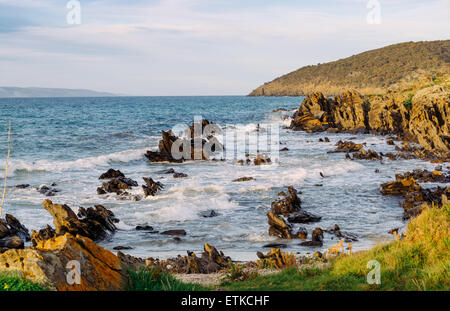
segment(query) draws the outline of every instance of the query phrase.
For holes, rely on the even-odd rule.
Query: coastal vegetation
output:
[[[375,94],[384,94],[390,90],[402,91],[418,87],[438,85],[444,83],[450,73],[450,39],[441,41],[417,42],[409,42],[392,45],[358,54],[344,59],[322,64],[306,66],[268,82],[251,92],[250,96],[298,96],[305,95],[311,92],[321,92],[327,95],[336,95],[348,89],[354,89],[364,95]]]

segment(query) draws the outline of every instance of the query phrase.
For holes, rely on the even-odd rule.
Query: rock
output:
[[[269,164],[271,163],[271,159],[266,156],[258,155],[257,156],[255,160],[254,158],[254,165],[258,165],[257,166],[265,164]]]
[[[402,179],[395,181],[382,184],[380,192],[384,195],[401,195],[421,189],[420,185],[417,184],[413,178],[404,178],[406,179]]]
[[[340,141],[336,144],[337,148],[333,151],[328,151],[328,153],[347,153],[360,151],[363,147],[363,145],[361,144],[357,144],[351,141]]]
[[[242,182],[254,180],[254,178],[252,177],[243,177],[233,180],[233,182]]]
[[[323,242],[323,230],[320,228],[315,228],[312,233],[312,241],[316,241]]]
[[[44,208],[52,215],[55,228],[55,232],[57,236],[64,235],[65,233],[69,233],[73,235],[79,235],[87,237],[93,240],[102,240],[117,230],[114,224],[118,222],[113,213],[100,205],[96,205],[95,208],[90,208],[86,209],[80,207],[78,217],[68,205],[55,204],[51,201],[47,199],[43,204]]]
[[[183,173],[174,173],[173,176],[173,178],[184,178],[188,177],[188,175]]]
[[[153,227],[148,225],[140,226],[139,225],[134,228],[138,231],[153,231],[154,229]]]
[[[382,160],[382,156],[375,151],[370,149],[368,150],[370,151],[364,151],[366,150],[362,149],[358,152],[353,153],[353,158],[351,159],[368,160]]]
[[[102,174],[99,178],[100,180],[103,179],[107,179],[120,178],[125,178],[125,175],[119,170],[115,170],[111,168],[106,172]]]
[[[289,151],[289,148],[285,147],[281,149],[280,148],[280,152],[287,151]]]
[[[228,268],[231,258],[226,256],[221,252],[217,251],[215,247],[206,243],[204,246],[204,251],[200,257],[197,257],[195,253],[188,251],[186,256],[182,257],[180,256],[162,261],[152,259],[148,259],[146,262],[147,267],[157,267],[173,273],[185,273],[189,274],[196,273],[206,274],[211,273],[215,273]]]
[[[219,214],[213,210],[209,210],[201,213],[202,217],[206,218],[210,218],[214,217],[219,216]]]
[[[350,233],[341,231],[340,227],[336,224],[334,228],[333,229],[325,230],[323,231],[333,234],[340,239],[343,239],[346,243],[358,241],[357,235]]]
[[[106,191],[99,187],[97,189],[97,194],[99,195],[103,195],[107,193]]]
[[[299,244],[300,246],[315,247],[321,247],[323,246],[323,242],[319,241],[306,241],[304,242],[303,242]]]
[[[155,174],[174,174],[175,172],[176,171],[172,168],[168,169],[155,172]]]
[[[288,222],[293,223],[305,223],[318,222],[322,219],[320,218],[322,217],[314,215],[302,210],[301,210],[297,212],[288,217]]]
[[[399,174],[395,175],[397,180],[414,178],[413,179],[418,181],[419,182],[424,182],[445,183],[450,183],[450,174],[446,174],[438,171],[433,171],[431,172],[426,170],[416,169],[411,172],[407,172],[403,175]]]
[[[276,268],[280,269],[285,268],[288,263],[286,260],[286,256],[283,254],[279,248],[273,248],[266,254],[260,253],[262,252],[257,252],[257,255],[259,259],[266,260],[270,260],[270,262],[274,263],[276,267]]]
[[[50,188],[50,187],[46,185],[42,185],[38,187],[37,191],[42,194],[49,197],[53,196],[57,193],[61,191],[55,188]]]
[[[26,241],[30,241],[31,238],[28,229],[20,223],[20,221],[16,219],[13,215],[9,214],[6,214],[5,217],[6,223],[9,228],[9,235],[15,235]]]
[[[119,258],[110,252],[97,245],[90,239],[79,235],[75,237],[67,233],[67,234],[41,242],[35,248],[17,249],[9,250],[0,255],[0,273],[17,273],[33,282],[46,285],[58,291],[108,291],[125,290],[128,282],[127,273],[128,267],[121,262]],[[71,263],[75,260],[79,263],[80,279],[80,284],[69,284],[68,280],[74,280],[68,278],[68,271],[74,267]]]
[[[112,249],[117,250],[130,250],[134,248],[127,246],[126,246],[117,246]]]
[[[293,238],[293,234],[291,232],[291,228],[282,217],[283,216],[278,216],[271,212],[268,212],[267,216],[268,216],[269,231],[269,235],[274,236],[276,236],[283,239],[291,239]]]
[[[14,188],[23,189],[29,188],[31,186],[28,184],[19,184],[15,186],[14,187]]]
[[[12,236],[8,237],[0,239],[0,248],[15,249],[23,249],[24,247],[24,242],[20,237],[16,236]]]
[[[287,246],[287,244],[273,243],[269,243],[271,244],[267,244],[262,247],[266,248],[286,248]],[[266,257],[263,254],[262,258]],[[262,257],[257,256],[260,258]],[[261,252],[260,254],[262,254]]]
[[[297,196],[297,192],[292,186],[288,186],[288,196],[286,193],[282,192],[279,193],[279,197],[276,201],[272,202],[271,208],[272,212],[276,215],[282,214],[286,216],[301,209],[301,199]]]
[[[155,196],[157,192],[158,191],[164,188],[164,186],[163,184],[159,182],[155,182],[152,178],[146,178],[144,177],[143,179],[146,184],[147,185],[142,185],[143,191],[144,191],[144,195],[145,197],[150,196]]]
[[[146,156],[150,162],[169,162],[180,163],[184,161],[184,158],[176,159],[172,156],[172,147],[173,143],[179,139],[177,136],[173,135],[172,131],[169,130],[168,132],[162,131],[162,139],[160,140],[158,145],[159,151],[156,152],[152,151],[147,151]]]
[[[170,230],[161,232],[162,235],[173,235],[184,236],[186,235],[186,231],[182,229],[178,229],[176,230]]]
[[[54,237],[56,237],[56,233],[54,229],[48,225],[45,227],[47,228],[41,229],[38,231],[32,230],[31,243],[35,246],[41,242],[43,242]]]
[[[130,178],[118,177],[119,178],[114,178],[102,184],[102,189],[107,192],[111,193],[122,194],[124,191],[132,188],[138,186],[138,183]]]

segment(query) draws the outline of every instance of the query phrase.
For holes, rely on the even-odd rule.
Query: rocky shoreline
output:
[[[417,158],[439,164],[434,171],[418,170],[395,176],[397,180],[380,185],[380,194],[404,197],[400,205],[404,210],[404,220],[415,217],[427,206],[439,207],[448,203],[450,187],[423,188],[419,183],[450,183],[450,166],[445,166],[450,160],[450,92],[444,87],[438,86],[420,91],[412,98],[411,106],[405,104],[405,97],[401,94],[367,97],[353,91],[347,91],[332,98],[327,98],[321,93],[310,93],[293,115],[290,127],[294,131],[338,133],[368,133],[388,136],[387,143],[396,147],[397,153],[379,153],[351,141],[339,141],[330,153],[344,153],[347,160],[352,161],[368,160],[381,162],[385,159],[394,160]],[[53,218],[53,225],[31,233],[14,216],[6,214],[5,219],[0,219],[0,272],[15,272],[35,282],[45,284],[56,290],[125,290],[127,283],[127,270],[153,267],[177,274],[216,274],[229,268],[232,259],[206,242],[201,256],[187,250],[187,255],[163,260],[152,258],[143,259],[124,254],[119,250],[126,250],[127,246],[117,246],[117,255],[97,245],[96,242],[112,238],[117,229],[116,225],[119,221],[111,211],[101,205],[79,209],[77,214],[67,205],[54,203],[47,199],[42,204]],[[351,249],[351,244],[359,239],[356,235],[342,230],[338,224],[331,228],[322,228],[318,226],[310,232],[300,225],[306,223],[320,223],[321,216],[310,213],[302,208],[301,192],[290,186],[273,201],[267,214],[269,235],[284,239],[300,240],[299,246],[314,248],[322,246],[325,238],[336,237]],[[124,199],[138,201],[147,196],[155,196],[164,188],[164,184],[149,177],[143,177],[142,195],[133,195],[126,191],[139,186],[138,182],[126,177],[120,170],[110,169],[99,177],[103,184],[97,190],[98,196],[114,193]],[[192,160],[210,160],[210,153],[195,154],[195,148],[190,155],[176,159],[170,154],[175,142],[179,138],[171,132],[163,131],[158,151],[148,151],[145,155],[150,163],[163,161],[177,163]],[[224,148],[212,134],[204,138],[196,132],[194,123],[190,129],[188,144],[210,145],[212,151]],[[273,243],[265,246],[273,249],[268,254],[258,253],[260,260],[272,260],[278,263],[284,255],[279,249],[287,246],[282,243]],[[74,259],[81,265],[81,284],[67,284],[67,268]],[[159,232],[149,225],[137,226],[135,230],[173,236],[175,240],[187,233],[182,228]],[[238,164],[268,165],[271,161],[257,154],[252,160],[248,154],[246,161]],[[170,169],[160,174],[173,174],[173,178],[185,178],[186,174]],[[232,182],[250,182],[254,177],[242,177]],[[49,188],[42,193],[50,197],[57,189]],[[201,130],[214,123],[204,120],[200,126]],[[324,259],[324,254],[315,252],[312,259]],[[203,217],[214,217],[218,214],[212,210]],[[257,262],[248,262],[246,266],[257,267]],[[28,241],[32,246],[24,247]],[[17,185],[24,188],[30,185]],[[300,257],[299,262],[306,261]]]

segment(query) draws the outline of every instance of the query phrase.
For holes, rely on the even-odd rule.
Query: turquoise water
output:
[[[278,192],[291,185],[302,191],[303,209],[324,217],[320,223],[305,225],[309,232],[315,227],[330,228],[337,222],[341,229],[359,235],[360,241],[354,244],[354,249],[365,249],[379,241],[391,238],[386,231],[395,227],[403,227],[402,210],[398,205],[398,199],[380,196],[378,188],[380,183],[391,180],[396,172],[403,172],[417,167],[432,168],[431,164],[416,160],[391,162],[353,161],[346,160],[343,154],[327,154],[338,140],[352,138],[346,134],[309,134],[291,131],[284,128],[290,121],[286,118],[300,105],[302,98],[284,97],[259,98],[236,96],[221,97],[144,97],[0,99],[0,179],[4,175],[8,121],[12,120],[12,151],[9,168],[7,201],[5,212],[14,214],[30,229],[39,229],[53,221],[41,204],[46,197],[35,189],[41,185],[56,183],[56,188],[60,190],[51,200],[56,203],[66,203],[74,209],[101,204],[112,210],[120,220],[118,232],[110,239],[100,244],[110,249],[119,245],[132,247],[130,254],[145,257],[165,257],[184,254],[186,250],[200,251],[204,242],[212,244],[234,258],[244,260],[257,258],[255,254],[265,243],[288,242],[291,252],[310,253],[316,250],[298,246],[299,241],[281,241],[269,236],[266,214]],[[144,151],[157,148],[161,130],[167,130],[180,123],[192,124],[194,116],[201,116],[222,126],[231,125],[241,132],[255,132],[258,123],[266,123],[279,126],[281,147],[288,147],[289,151],[280,153],[280,166],[267,171],[254,166],[240,166],[230,161],[219,162],[203,161],[178,164],[150,164],[144,157]],[[165,187],[161,193],[138,202],[123,200],[116,195],[98,196],[95,189],[101,184],[97,177],[112,166],[142,184],[142,177],[150,177],[163,183]],[[152,225],[156,230],[185,229],[188,233],[179,242],[170,237],[135,231],[134,226],[144,224]],[[365,142],[377,151],[390,151],[393,147],[386,145],[384,136],[359,135],[352,139],[356,142]],[[189,178],[175,179],[170,175],[161,175],[154,172],[170,167],[187,174]],[[213,209],[219,213],[219,217],[205,218],[200,213]],[[244,176],[255,177],[253,181],[233,184],[232,180]],[[323,250],[336,242],[332,236],[327,236]],[[325,136],[330,137],[330,143],[318,143],[318,139]],[[32,186],[26,189],[19,189],[12,186],[26,183]],[[138,186],[131,193],[142,196],[142,189]],[[281,106],[288,111],[271,112]],[[320,171],[326,175],[325,179],[320,178]]]

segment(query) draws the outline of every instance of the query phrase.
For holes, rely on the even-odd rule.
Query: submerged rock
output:
[[[288,217],[288,222],[293,223],[305,223],[318,222],[320,221],[322,217],[314,215],[305,211],[301,210],[299,211],[294,213]]]
[[[236,179],[231,182],[242,182],[254,180],[254,178],[252,177],[243,177]]]
[[[185,236],[187,234],[185,230],[183,229],[177,229],[175,230],[169,230],[161,232],[162,235],[170,235]]]

